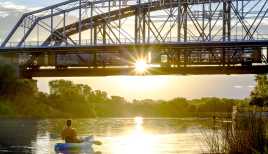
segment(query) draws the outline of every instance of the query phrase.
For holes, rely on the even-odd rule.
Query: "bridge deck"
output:
[[[126,49],[143,48],[143,49],[150,48],[158,48],[156,49],[163,48],[188,48],[192,49],[197,48],[225,48],[246,47],[268,47],[268,40],[264,40],[262,41],[242,41],[220,42],[190,42],[168,43],[162,43],[140,44],[114,44],[100,45],[96,45],[92,46],[92,45],[70,46],[64,46],[42,47],[28,47],[20,48],[22,47],[16,48],[0,48],[0,53],[9,52],[9,53],[16,52],[55,52],[53,53],[60,52],[64,52],[68,53],[69,52],[76,53],[85,52],[98,51],[102,52],[109,51],[118,51],[122,49]]]

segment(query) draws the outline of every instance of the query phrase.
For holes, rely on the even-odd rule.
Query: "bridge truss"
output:
[[[268,23],[267,17],[268,7],[267,0],[136,0],[99,0],[95,1],[89,0],[71,0],[54,5],[35,11],[24,14],[1,45],[3,47],[45,46],[64,46],[69,45],[71,46],[105,44],[129,44],[152,43],[179,42],[199,42],[222,41],[236,41],[259,40],[264,40],[268,39],[268,33],[267,29]]]
[[[0,51],[6,52],[25,53],[31,55],[27,63],[33,65],[38,58],[48,55],[67,54],[71,55],[75,54],[84,63],[85,59],[82,54],[88,54],[88,58],[93,55],[94,66],[98,65],[96,61],[99,53],[113,53],[128,62],[128,57],[122,55],[142,53],[146,55],[151,52],[164,60],[170,66],[180,67],[182,65],[230,65],[250,63],[262,63],[268,61],[267,54],[262,54],[267,51],[268,41],[268,0],[69,0],[45,8],[24,14],[20,19],[1,45]],[[85,66],[92,65],[87,58]],[[104,55],[102,59],[106,59],[107,55]]]

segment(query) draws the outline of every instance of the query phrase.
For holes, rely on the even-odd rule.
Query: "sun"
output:
[[[148,68],[148,64],[144,61],[146,60],[137,60],[135,63],[135,69],[137,73],[145,73]]]
[[[142,125],[143,123],[143,117],[135,117],[134,120],[135,124],[138,125]]]

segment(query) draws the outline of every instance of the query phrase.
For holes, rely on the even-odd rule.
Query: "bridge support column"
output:
[[[147,18],[145,19],[145,23],[147,23],[147,43],[150,43],[150,34],[151,28],[149,18],[150,20],[150,8],[146,14]]]
[[[225,41],[226,39],[226,19],[227,21],[226,16],[226,2],[223,2],[223,22],[222,20],[223,25],[221,26],[223,26],[222,35],[222,40]]]
[[[106,44],[106,24],[104,23],[102,27],[103,31],[103,44]]]
[[[182,13],[181,10],[182,12],[181,6],[181,2],[182,1],[178,0],[178,8],[177,23],[177,39],[178,37],[177,41],[180,42],[181,42],[181,17]]]
[[[211,62],[212,55],[210,54],[212,53],[211,50],[212,49],[207,49],[208,55],[208,61]]]
[[[93,28],[94,30],[93,24],[93,20],[92,19],[93,15],[93,11],[94,7],[92,6],[94,5],[93,2],[90,6],[90,18],[91,16],[90,25],[90,43],[92,46],[94,42],[93,39],[93,32],[94,34],[93,30],[94,32]]]
[[[231,41],[231,19],[232,21],[231,16],[231,0],[230,0],[226,3],[228,4],[227,9],[227,19],[228,17],[227,22],[227,28],[228,32],[227,37],[228,37],[228,41]]]
[[[93,65],[95,67],[97,67],[97,53],[95,51],[94,53],[93,56],[94,54]]]
[[[143,10],[142,17],[142,43],[145,43],[146,41],[145,37],[146,39],[146,26],[145,22],[146,18],[145,20],[146,14],[145,10],[144,12]]]
[[[67,40],[68,42],[66,35],[66,14],[64,11],[63,16],[63,31],[64,41],[65,45],[69,45],[68,44]]]
[[[141,43],[139,41],[139,30],[140,26],[139,22],[140,10],[140,0],[138,2],[138,4],[139,2],[138,7],[135,11],[135,27],[134,31],[135,35],[134,33],[135,39],[135,44]]]
[[[225,66],[226,60],[226,52],[224,47],[222,50],[222,65]]]
[[[231,41],[231,1],[229,0],[224,2],[223,3],[223,32],[222,37],[223,41],[226,41],[226,39],[229,41]]]
[[[188,52],[185,48],[183,54],[184,52],[184,67],[186,67],[188,62]]]
[[[93,30],[94,32],[94,37],[93,42],[95,46],[97,43],[97,28],[99,27],[95,26]]]
[[[52,37],[53,39],[53,33],[54,25],[53,14],[54,12],[52,8],[50,11],[51,15],[50,22],[50,33],[52,34],[50,34]]]
[[[79,37],[79,45],[81,45],[82,36],[81,32],[82,26],[82,10],[81,6],[82,2],[83,1],[79,0],[79,28],[78,26],[79,30],[78,28],[79,34],[78,33]]]
[[[209,35],[208,33],[209,37],[209,41],[211,41],[212,35],[212,2],[210,2],[209,5]]]
[[[180,67],[181,63],[181,57],[180,59],[181,55],[181,50],[177,52],[177,67]]]
[[[266,47],[266,61],[268,64],[268,47]]]
[[[187,33],[187,9],[188,5],[186,1],[183,5],[183,23],[184,37],[184,42],[187,42],[187,36],[188,38]]]
[[[134,37],[135,41],[134,39],[136,45],[138,42],[138,32],[137,34],[138,30],[138,22],[137,24],[138,18],[138,13],[136,8],[135,17],[135,22],[134,20],[135,24],[135,25],[134,29],[135,27],[134,31],[134,35],[135,39]]]
[[[145,43],[146,41],[146,13],[144,9],[139,6],[136,10],[135,17],[135,43],[137,44],[141,43]],[[139,2],[140,4],[140,1]]]

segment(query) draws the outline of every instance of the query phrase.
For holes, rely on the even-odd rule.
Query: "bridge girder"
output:
[[[8,43],[12,44],[10,40],[21,25],[26,31],[15,45],[17,47],[23,47],[27,46],[27,40],[31,33],[38,28],[42,28],[48,32],[48,37],[39,43],[39,39],[35,46],[64,46],[63,42],[67,45],[72,45],[74,46],[83,44],[83,38],[81,33],[90,29],[90,37],[89,42],[85,45],[110,44],[120,44],[124,42],[120,39],[129,39],[126,43],[137,44],[141,43],[168,42],[178,42],[182,41],[187,42],[195,41],[198,42],[221,41],[234,41],[234,39],[247,41],[248,40],[255,40],[260,36],[266,39],[263,35],[258,33],[261,25],[266,17],[267,11],[267,0],[174,0],[140,1],[135,2],[127,1],[126,2],[105,0],[99,1],[75,0],[71,0],[42,9],[24,14],[14,28],[1,45],[3,47],[8,47]],[[133,16],[135,17],[133,27],[127,27],[134,30],[134,35],[127,34],[128,29],[123,29],[123,20]],[[78,21],[68,24],[67,23],[68,18],[66,14],[75,10],[79,10],[77,14]],[[54,17],[62,15],[61,29],[55,26]],[[82,11],[90,13],[90,17],[87,18],[83,17]],[[163,21],[156,21],[160,18],[161,13],[166,15],[165,19],[160,19]],[[78,34],[78,41],[73,40],[72,35]],[[154,12],[161,11],[160,14],[154,14]],[[237,33],[242,33],[241,37]],[[249,23],[250,19],[254,21]],[[114,7],[113,3],[117,4]],[[236,29],[236,34],[233,34]],[[124,38],[119,37],[124,36]]]

